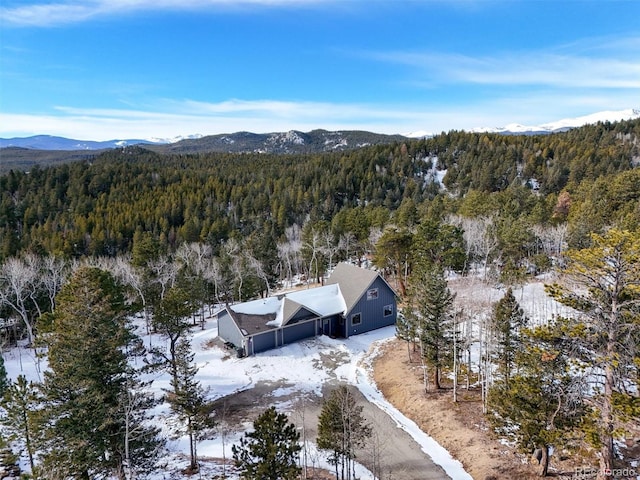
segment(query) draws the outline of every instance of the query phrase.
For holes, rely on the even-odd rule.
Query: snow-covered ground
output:
[[[206,321],[204,330],[194,326],[192,344],[199,370],[197,377],[203,386],[208,389],[210,399],[215,400],[250,388],[264,382],[278,383],[283,386],[273,392],[272,403],[279,411],[294,414],[291,394],[322,396],[322,386],[330,380],[344,381],[356,386],[367,399],[393,418],[398,427],[408,432],[437,465],[441,466],[451,478],[458,480],[471,479],[458,461],[384,399],[371,378],[371,359],[375,356],[377,346],[395,336],[395,327],[389,327],[343,340],[337,340],[324,336],[304,341],[246,358],[237,358],[234,353],[213,345],[217,335],[217,322],[214,316],[209,316]],[[39,381],[46,366],[46,360],[41,360],[39,368],[32,349],[15,348],[4,353],[5,364],[10,378],[14,379],[21,374],[34,381]],[[248,423],[236,427],[235,431],[223,442],[220,436],[201,442],[198,447],[199,456],[213,458],[231,458],[231,444],[238,441],[245,431],[251,430],[252,425]],[[187,464],[184,455],[188,453],[187,438],[178,438],[167,443],[169,453],[166,462],[172,469],[155,472],[153,479],[175,478],[175,473]],[[165,403],[154,410],[154,417],[166,435],[170,438],[170,417],[168,408]],[[152,387],[158,394],[169,387],[168,374],[156,373]],[[165,342],[159,335],[144,336],[145,344],[161,345]],[[374,476],[359,464],[355,473],[362,479],[373,480]],[[220,473],[220,467],[203,463],[203,472],[207,475]],[[313,452],[319,466],[333,470],[321,453]],[[322,360],[329,357],[339,359],[334,366],[326,366]],[[144,331],[141,324],[140,332]]]
[[[265,408],[270,405],[292,416],[297,414],[294,399],[311,396],[322,397],[324,385],[338,381],[356,386],[367,400],[393,419],[397,427],[407,432],[427,455],[454,480],[472,479],[460,463],[415,424],[384,399],[372,379],[372,361],[381,345],[395,336],[395,327],[389,327],[353,337],[347,340],[338,340],[323,336],[286,346],[246,358],[237,358],[234,351],[223,349],[217,341],[217,321],[215,315],[207,313],[204,329],[193,327],[191,340],[198,371],[197,378],[208,391],[209,399],[215,400],[266,384],[275,386],[269,397],[269,405],[259,405]],[[492,287],[469,278],[450,278],[450,286],[457,294],[456,302],[463,307],[474,307],[466,312],[474,317],[473,333],[477,335],[479,316],[486,315],[491,305],[503,297],[506,289],[499,285]],[[556,315],[571,315],[570,310],[549,298],[544,291],[544,283],[553,279],[540,279],[514,289],[514,295],[533,325],[542,323]],[[172,416],[166,403],[156,407],[152,414],[167,440],[168,455],[163,463],[169,466],[161,469],[151,477],[155,480],[175,478],[177,472],[187,464],[188,442],[186,438],[173,439],[170,425]],[[33,350],[22,347],[8,350],[3,353],[9,377],[14,379],[21,374],[34,381],[40,381],[47,366],[46,357],[37,359]],[[198,445],[199,456],[205,458],[226,459],[230,464],[231,446],[253,425],[249,422],[234,427],[232,432],[224,439],[219,435]],[[152,389],[159,395],[170,388],[168,375],[160,372],[153,375]],[[139,334],[147,345],[162,346],[166,341],[159,335],[146,335],[142,319],[137,319]],[[311,445],[309,455],[313,456],[315,465],[332,470],[325,457]],[[220,475],[221,467],[210,462],[203,462],[203,475]],[[359,478],[373,480],[374,476],[359,464],[357,471]],[[479,354],[474,343],[471,348],[474,358]]]

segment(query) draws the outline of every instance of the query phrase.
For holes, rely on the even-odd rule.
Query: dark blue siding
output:
[[[249,350],[250,354],[261,352],[272,349],[276,347],[276,330],[272,330],[250,337],[250,341],[252,342],[252,346]]]
[[[288,344],[307,338],[315,336],[316,332],[316,319],[308,321],[302,322],[289,326],[286,326],[283,330],[284,344]]]
[[[387,326],[394,325],[396,318],[396,298],[393,292],[382,278],[377,278],[368,290],[377,289],[377,295],[372,295],[372,299],[367,299],[367,292],[363,295],[353,308],[347,315],[346,321],[348,336],[362,333]],[[360,314],[361,324],[353,325],[353,314]],[[385,306],[391,306],[392,314],[384,317],[385,310]]]

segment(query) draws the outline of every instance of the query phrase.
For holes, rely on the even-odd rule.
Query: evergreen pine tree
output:
[[[378,241],[375,245],[375,251],[373,259],[374,264],[379,268],[394,275],[398,286],[400,295],[404,296],[407,294],[406,277],[411,261],[412,252],[411,247],[413,235],[407,230],[387,229],[383,233]]]
[[[522,345],[521,338],[521,330],[526,326],[527,320],[519,304],[515,298],[512,289],[509,287],[503,298],[498,301],[494,306],[491,321],[492,331],[496,341],[495,344],[494,357],[498,366],[498,373],[504,381],[504,386],[508,388],[512,370],[514,366],[515,355]]]
[[[26,450],[29,460],[31,472],[35,474],[36,470],[34,458],[36,447],[35,429],[36,430],[34,415],[35,416],[39,407],[39,401],[36,390],[33,384],[27,381],[22,374],[16,380],[7,387],[4,397],[0,404],[5,413],[2,417],[1,422],[4,427],[9,434],[9,439],[21,446],[20,451]]]
[[[151,381],[144,381],[140,379],[140,371],[132,367],[133,362],[129,362],[125,378],[124,387],[120,393],[119,400],[119,409],[121,413],[123,422],[122,443],[120,453],[123,459],[123,479],[134,479],[137,474],[149,471],[154,467],[163,448],[165,443],[164,439],[160,438],[160,428],[149,422],[151,409],[160,402],[150,390]],[[131,356],[141,356],[147,353],[138,337],[133,344],[129,346],[128,351]]]
[[[20,476],[21,470],[18,463],[21,456],[15,454],[12,449],[9,441],[0,431],[0,472],[10,477],[17,478]]]
[[[463,232],[461,228],[443,222],[435,215],[423,219],[418,227],[413,239],[412,252],[418,263],[424,262],[438,264],[444,269],[459,271],[463,270],[467,259],[464,246]]]
[[[489,390],[489,405],[488,420],[498,434],[515,442],[522,452],[531,452],[536,448],[540,453],[541,476],[546,476],[549,465],[549,451],[552,446],[557,449],[576,446],[584,434],[576,430],[584,417],[585,409],[583,398],[586,394],[583,380],[571,371],[571,361],[566,352],[562,352],[562,342],[557,339],[561,324],[550,323],[550,326],[539,327],[532,331],[523,330],[523,341],[514,353],[514,362],[517,368],[510,378],[503,376],[496,381]]]
[[[574,291],[564,286],[556,284],[547,286],[547,291],[558,301],[577,310],[581,315],[569,320],[564,341],[570,345],[583,367],[595,373],[593,377],[596,382],[595,393],[591,398],[593,426],[586,435],[598,449],[600,466],[598,480],[604,480],[607,472],[615,467],[616,451],[613,440],[624,432],[624,424],[631,420],[637,423],[640,418],[639,398],[637,389],[633,392],[625,386],[632,378],[631,365],[640,365],[640,352],[638,348],[638,306],[640,302],[640,232],[611,229],[604,235],[591,235],[592,246],[567,252],[564,273],[580,287]]]
[[[254,431],[246,433],[241,439],[239,445],[233,445],[232,449],[235,465],[240,469],[243,480],[296,480],[301,470],[297,463],[299,453],[302,447],[298,442],[300,436],[294,425],[288,421],[286,415],[277,412],[275,407],[270,407],[255,420],[253,425]]]
[[[160,360],[158,366],[162,367],[166,366],[171,374],[172,380],[172,384],[178,384],[178,365],[177,350],[179,342],[187,333],[190,327],[188,317],[195,311],[195,307],[187,290],[180,287],[176,286],[169,289],[160,301],[158,306],[154,308],[153,317],[153,325],[154,329],[168,340],[169,345],[168,352],[157,348],[152,349],[152,353]]]
[[[433,384],[436,389],[442,388],[440,383],[442,368],[452,364],[453,354],[453,303],[455,296],[449,289],[441,265],[427,262],[419,262],[412,273],[410,295],[410,308],[414,309],[414,313],[418,321],[418,331],[423,362],[433,368]]]
[[[189,341],[183,338],[178,342],[176,352],[176,377],[172,379],[172,391],[168,393],[167,398],[172,410],[178,415],[179,425],[175,433],[185,434],[189,437],[190,453],[190,464],[187,470],[189,474],[199,471],[197,448],[198,442],[210,434],[215,425],[210,407],[206,400],[205,391],[195,377],[198,370],[193,362],[194,354],[191,350]]]
[[[44,340],[48,348],[49,369],[45,374],[42,390],[45,404],[42,413],[44,431],[43,470],[59,472],[61,476],[85,479],[112,476],[125,480],[125,435],[126,429],[122,398],[127,395],[128,368],[126,351],[133,338],[126,322],[127,311],[122,292],[110,274],[97,268],[81,267],[59,293],[51,331]],[[141,450],[152,451],[157,447],[151,442],[141,446]]]
[[[408,359],[411,363],[411,353],[410,344],[413,344],[415,352],[415,341],[417,337],[417,319],[414,312],[410,309],[406,313],[398,313],[396,323],[396,337],[407,342],[407,347]]]

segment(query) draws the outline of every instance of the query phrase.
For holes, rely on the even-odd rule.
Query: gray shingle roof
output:
[[[227,310],[243,333],[243,335],[252,335],[266,331],[275,329],[277,327],[269,325],[269,322],[274,320],[276,316],[276,313],[260,314],[250,314],[237,312],[227,305]]]
[[[339,263],[336,267],[327,281],[327,284],[338,284],[345,301],[348,313],[361,297],[369,288],[378,276],[377,272],[346,263]]]

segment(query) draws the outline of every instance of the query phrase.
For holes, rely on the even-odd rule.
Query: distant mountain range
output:
[[[316,130],[306,133],[295,131],[279,133],[260,134],[243,132],[205,136],[195,135],[185,138],[166,140],[154,139],[146,140],[136,139],[101,141],[89,141],[42,135],[24,138],[0,139],[0,148],[14,148],[36,150],[71,151],[94,151],[136,145],[142,145],[154,151],[164,153],[188,153],[211,152],[241,153],[246,152],[269,153],[311,153],[348,150],[376,144],[384,144],[407,139],[403,136],[378,134],[364,131],[335,131]]]
[[[165,144],[179,141],[184,139],[184,137],[178,137],[174,139],[139,139],[96,141],[71,139],[62,137],[46,135],[37,135],[23,138],[20,137],[5,139],[0,138],[0,148],[6,148],[13,147],[40,150],[57,150],[61,151],[86,150],[98,150],[109,149],[139,144]],[[200,135],[195,135],[187,138],[200,138]]]
[[[601,122],[612,122],[628,120],[640,118],[640,110],[636,109],[628,109],[617,111],[604,111],[584,116],[564,119],[558,121],[536,126],[527,126],[519,124],[510,124],[503,127],[481,127],[469,130],[475,133],[498,133],[508,135],[525,135],[548,134],[561,132],[586,125]],[[412,138],[421,138],[433,136],[433,134],[425,131],[406,133],[405,136]]]
[[[391,143],[409,138],[421,138],[433,136],[425,131],[408,133],[403,135],[385,135],[362,131],[337,131],[315,130],[305,133],[293,130],[288,132],[260,134],[247,132],[241,132],[206,136],[198,135],[168,139],[134,139],[99,141],[80,140],[44,135],[21,138],[0,139],[0,148],[76,152],[84,151],[88,154],[101,150],[142,144],[147,148],[160,153],[189,153],[212,152],[240,153],[247,152],[274,153],[312,153],[348,150],[370,145]],[[471,132],[487,132],[505,134],[546,134],[559,132],[589,124],[606,121],[610,122],[640,118],[640,110],[634,109],[617,111],[606,111],[580,117],[565,119],[537,126],[527,126],[516,124],[511,124],[504,127],[484,127],[472,129]],[[23,156],[28,156],[28,152],[22,152]]]

